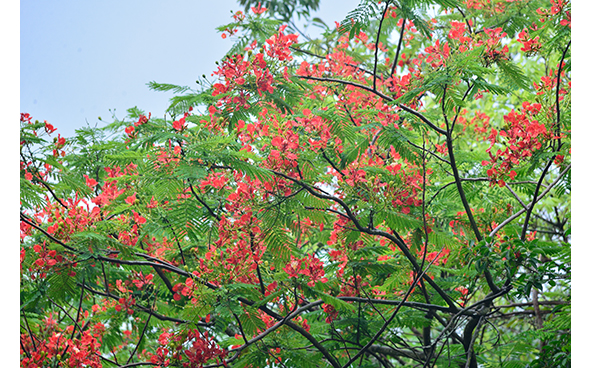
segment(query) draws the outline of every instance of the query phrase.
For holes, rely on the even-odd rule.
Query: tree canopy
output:
[[[151,90],[176,92],[164,117],[152,116],[149,109],[129,108],[127,118],[77,130],[74,137],[62,137],[52,124],[21,113],[20,357],[22,367],[397,367],[570,367],[570,248],[571,116],[570,2],[566,0],[364,0],[341,21],[333,25],[309,15],[319,1],[239,1],[247,9],[232,13],[231,23],[218,28],[230,49],[213,73],[198,78],[194,87],[149,82]],[[293,16],[321,29],[319,38],[308,35],[293,23]]]

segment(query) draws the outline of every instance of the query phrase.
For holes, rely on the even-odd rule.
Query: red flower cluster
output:
[[[289,278],[297,278],[299,274],[306,276],[311,280],[306,283],[311,287],[313,287],[317,281],[324,283],[328,281],[324,275],[325,273],[323,267],[324,263],[318,259],[315,255],[308,254],[305,258],[299,259],[291,255],[291,261],[284,267],[284,271],[289,275]]]
[[[521,115],[513,110],[508,114],[504,116],[505,123],[509,124],[509,129],[499,131],[498,135],[505,138],[504,143],[506,147],[504,150],[498,149],[494,155],[491,151],[497,140],[497,131],[493,128],[489,138],[491,145],[487,150],[491,160],[482,162],[483,166],[492,166],[487,170],[487,174],[491,180],[491,185],[497,183],[501,186],[505,185],[505,178],[508,175],[512,181],[517,174],[512,168],[520,164],[521,160],[531,156],[536,151],[541,149],[543,140],[547,135],[547,131],[545,126],[532,118],[540,112],[541,104],[537,103],[531,104],[527,102],[523,102]]]
[[[288,60],[292,60],[291,51],[289,48],[292,44],[297,43],[298,36],[295,34],[291,34],[285,35],[283,32],[288,25],[282,25],[279,29],[278,34],[274,35],[265,42],[270,46],[263,45],[263,49],[266,51],[268,56],[272,58],[276,58],[281,61]]]
[[[541,8],[537,9],[537,13],[541,16],[540,22],[544,22],[548,19],[553,17],[559,19],[561,18],[556,16],[565,16],[559,21],[559,25],[571,27],[571,21],[570,0],[550,0],[551,4],[551,9]]]
[[[127,137],[132,138],[136,137],[137,133],[135,130],[135,128],[148,122],[151,117],[151,113],[150,112],[148,118],[144,115],[140,115],[138,121],[136,122],[132,125],[125,128],[125,133],[129,136]]]
[[[226,351],[219,347],[213,338],[209,336],[207,331],[202,333],[196,329],[190,329],[176,333],[163,332],[160,336],[158,340],[161,346],[157,349],[156,354],[152,354],[150,358],[151,363],[156,365],[167,366],[172,363],[188,368],[199,368],[204,366],[208,361],[213,360],[217,362],[223,361],[227,354]]]
[[[70,337],[75,326],[69,326],[65,329],[61,329],[56,321],[49,315],[44,321],[42,326],[40,326],[38,335],[34,337],[35,341],[32,341],[31,336],[27,333],[21,334],[21,347],[20,351],[22,368],[38,368],[52,366],[57,362],[57,366],[64,367],[86,367],[97,368],[102,367],[99,356],[102,336],[105,332],[105,328],[103,324],[99,322],[87,329],[86,326],[87,321],[80,321],[78,324],[84,329],[75,338]],[[88,318],[88,311],[83,314]]]
[[[323,304],[322,307],[325,313],[328,315],[326,319],[325,318],[325,322],[330,324],[331,323],[335,320],[338,315],[338,312],[332,305],[328,304]]]
[[[518,42],[522,43],[523,47],[520,50],[525,52],[527,55],[532,54],[538,51],[541,47],[539,40],[539,36],[532,38],[528,35],[527,29],[523,29],[518,35]]]

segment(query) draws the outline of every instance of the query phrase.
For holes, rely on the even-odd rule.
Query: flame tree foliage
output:
[[[176,92],[164,119],[132,107],[127,118],[102,127],[78,129],[74,138],[55,137],[54,126],[21,114],[21,366],[26,367],[133,367],[142,366],[217,367],[449,367],[570,367],[570,5],[568,0],[363,0],[342,22],[330,27],[317,18],[309,21],[321,27],[321,37],[312,38],[298,32],[290,17],[299,16],[306,21],[319,1],[244,3],[246,11],[233,12],[232,23],[219,29],[231,48],[211,76],[198,79],[198,89],[152,82],[151,89]]]

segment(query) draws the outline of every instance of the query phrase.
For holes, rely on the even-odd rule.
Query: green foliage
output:
[[[440,0],[362,1],[335,30],[309,14],[320,6],[317,0],[292,2],[240,0],[246,11],[233,13],[233,22],[217,29],[234,42],[209,81],[205,76],[197,80],[198,88],[149,81],[151,90],[174,93],[165,117],[158,118],[134,106],[126,118],[101,127],[81,127],[72,138],[54,137],[51,125],[21,115],[21,289],[21,360],[23,366],[126,366],[332,367],[451,366],[471,367],[568,367],[571,363],[571,189],[570,3],[553,4],[544,0],[502,2]],[[295,39],[294,15],[324,29],[318,40]],[[558,88],[560,121],[555,106]],[[560,64],[559,89],[555,77]]]

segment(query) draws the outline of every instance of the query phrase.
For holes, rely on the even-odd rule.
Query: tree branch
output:
[[[137,351],[142,340],[145,334],[151,318],[153,313],[149,313],[148,317],[141,334],[135,347],[133,351],[130,355],[126,363],[126,365],[128,365]],[[149,310],[153,311],[154,305]],[[154,299],[154,304],[155,304],[156,299]]]
[[[391,70],[391,72],[390,74],[392,78],[395,73],[395,69],[396,69],[399,56],[401,49],[406,22],[406,18],[403,18],[403,22],[401,27],[399,40],[398,43],[397,49],[393,63]]]
[[[492,237],[501,229],[509,223],[518,217],[526,211],[524,208],[508,218],[500,224],[491,232],[489,236]],[[559,174],[558,178],[551,184],[547,187],[545,191],[543,192],[537,197],[536,202],[538,201],[546,195],[560,180],[570,169],[571,165],[569,164],[563,172]],[[528,208],[534,204],[533,201],[528,204]]]
[[[319,193],[319,189],[309,185],[301,181],[277,171],[271,170],[275,175],[280,176],[296,183],[318,198],[327,199],[338,203],[345,211],[348,217],[359,231],[372,235],[378,235],[386,238],[394,242],[402,251],[406,258],[410,261],[417,272],[421,272],[421,268],[406,245],[401,241],[391,234],[380,230],[363,227],[344,201],[339,198],[330,195]],[[457,309],[453,300],[427,275],[423,274],[424,279],[429,283],[455,312]]]
[[[191,183],[189,182],[188,181],[189,187],[190,189],[195,198],[201,203],[216,220],[220,221],[220,217],[207,205],[205,201],[201,199],[195,191]]]
[[[323,78],[308,76],[299,76],[299,78],[304,79],[337,83],[348,85],[363,89],[373,93],[378,96],[390,102],[394,102],[395,103],[394,99],[382,93],[367,86],[354,82],[347,81],[338,79],[328,78]],[[396,105],[403,110],[417,117],[438,133],[445,135],[446,131],[438,127],[434,124],[422,114],[402,104],[396,103]]]
[[[571,42],[572,41],[569,41],[562,55],[562,56],[561,60],[559,64],[557,76],[556,95],[556,106],[557,114],[556,127],[558,139],[558,146],[561,147],[562,145],[560,135],[561,135],[560,118],[559,94],[560,90],[560,76],[562,69],[562,65],[566,56],[566,54],[570,46]]]
[[[390,0],[386,0],[385,8],[382,14],[382,16],[380,20],[377,32],[375,46],[374,60],[373,81],[373,90],[377,90],[376,87],[376,78],[378,59],[378,55],[379,47],[378,47],[380,36],[382,26],[386,13],[387,13]]]

